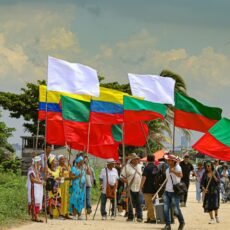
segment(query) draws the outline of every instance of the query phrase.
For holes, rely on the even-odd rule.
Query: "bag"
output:
[[[184,182],[180,182],[176,184],[174,184],[172,178],[171,173],[170,175],[173,186],[174,193],[178,196],[180,196],[187,192],[187,187]]]
[[[115,198],[116,186],[117,185],[110,185],[108,182],[108,172],[106,167],[105,171],[106,169],[106,179],[107,179],[106,183],[107,181],[106,186],[106,197],[110,199],[114,199]]]
[[[106,197],[110,199],[114,199],[115,198],[115,194],[116,186],[114,185],[107,184],[106,191]]]
[[[47,177],[46,186],[46,190],[48,191],[52,191],[53,188],[55,184],[55,181],[53,177],[49,177],[48,179]]]
[[[154,168],[154,169],[152,173],[154,177],[153,182],[154,193],[156,193],[160,187],[164,182],[166,178],[165,172],[164,174],[161,169],[160,170],[157,166],[155,167]],[[160,192],[159,197],[161,197],[164,191],[164,190],[163,188]]]
[[[174,192],[177,196],[181,196],[183,194],[187,192],[187,185],[186,187],[185,183],[181,182],[180,183],[174,184],[173,183],[173,188]]]

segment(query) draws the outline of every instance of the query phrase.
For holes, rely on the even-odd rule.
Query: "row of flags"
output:
[[[167,112],[167,104],[174,105],[174,126],[206,133],[193,147],[195,149],[206,154],[223,160],[230,159],[230,150],[229,141],[222,142],[222,138],[216,139],[226,147],[225,154],[221,154],[221,148],[213,150],[211,146],[211,141],[208,145],[202,144],[211,136],[215,136],[210,130],[214,129],[218,131],[221,127],[225,130],[230,130],[229,120],[225,118],[221,119],[222,110],[219,108],[211,107],[204,105],[195,99],[175,91],[175,79],[153,75],[144,75],[128,74],[132,95],[115,90],[99,87],[97,71],[89,67],[75,63],[69,63],[65,61],[49,57],[48,64],[48,82],[47,86],[40,86],[39,107],[39,119],[42,120],[46,119],[46,139],[50,144],[63,145],[67,144],[74,149],[87,151],[92,154],[104,158],[118,158],[118,147],[122,140],[128,145],[141,146],[145,145],[148,134],[148,128],[144,121],[153,120],[159,118],[163,120]],[[227,134],[221,133],[216,136],[224,135],[224,138],[230,138]],[[225,125],[218,126],[222,121]]]

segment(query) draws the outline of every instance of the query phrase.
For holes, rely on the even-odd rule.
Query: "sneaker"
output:
[[[115,220],[115,216],[113,215],[111,215],[111,220]]]
[[[141,218],[137,218],[137,222],[142,222],[144,220]]]
[[[180,223],[179,228],[178,226],[178,230],[183,230],[185,225],[185,223]]]
[[[171,225],[165,225],[164,229],[163,227],[162,230],[171,230]]]
[[[219,217],[217,216],[214,218],[216,219],[216,223],[220,223]]]
[[[108,218],[106,216],[102,216],[102,220],[106,220]]]
[[[215,224],[215,220],[214,219],[210,219],[209,224]]]
[[[74,220],[78,220],[78,217],[77,216],[73,216],[72,219]]]

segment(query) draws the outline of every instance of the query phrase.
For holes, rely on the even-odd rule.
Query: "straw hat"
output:
[[[167,160],[177,161],[176,162],[178,161],[178,157],[174,156],[176,155],[169,154],[171,155],[168,154],[163,157]]]

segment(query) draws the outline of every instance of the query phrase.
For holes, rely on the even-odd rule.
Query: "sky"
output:
[[[229,28],[230,16],[230,0],[224,0],[143,0],[64,0],[42,0],[38,1],[32,0],[0,0],[0,91],[20,93],[20,88],[25,86],[27,82],[35,82],[40,79],[47,79],[47,59],[48,55],[63,59],[72,62],[76,62],[88,65],[98,70],[99,74],[105,77],[107,82],[116,81],[123,83],[128,83],[127,73],[148,74],[158,74],[164,69],[168,69],[182,76],[186,83],[188,94],[206,105],[223,108],[223,116],[230,117],[230,107],[229,103],[230,93],[230,78],[229,74],[230,62],[230,32]],[[25,134],[22,125],[23,119],[18,120],[9,118],[9,113],[4,112],[2,119],[9,126],[17,129],[10,141],[11,143],[20,142],[20,136]],[[200,135],[194,134],[195,139]]]

